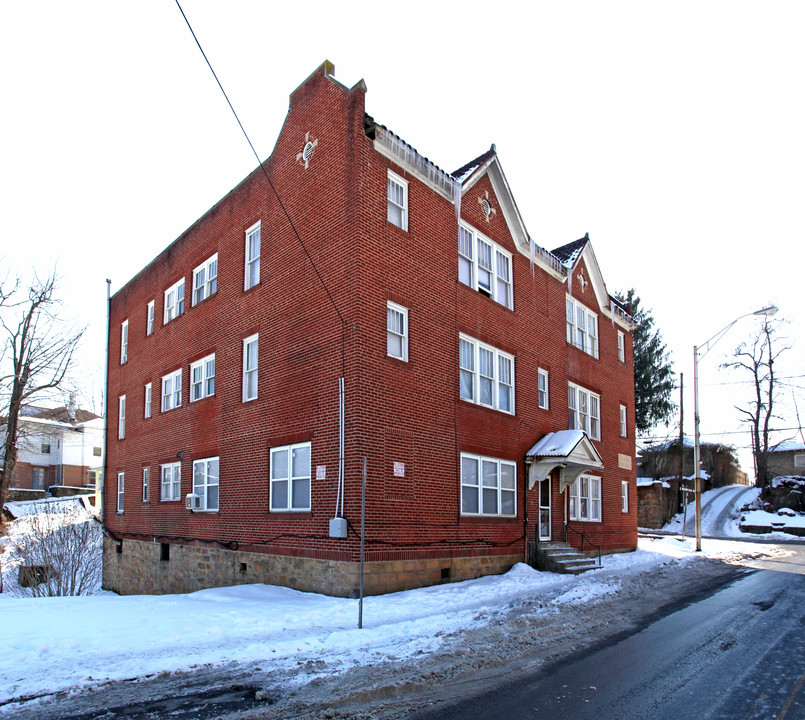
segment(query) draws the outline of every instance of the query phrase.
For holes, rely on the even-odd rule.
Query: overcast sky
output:
[[[784,331],[794,344],[777,371],[802,387],[802,267],[805,146],[803,119],[805,4],[798,2],[523,2],[291,3],[183,0],[183,8],[262,159],[270,155],[287,110],[289,93],[326,59],[335,63],[335,77],[347,86],[366,80],[368,112],[448,172],[495,145],[530,235],[549,250],[589,233],[610,292],[634,287],[653,316],[685,381],[685,428],[693,433],[692,350],[738,316],[775,303],[789,324]],[[173,0],[0,2],[2,262],[15,274],[58,268],[67,312],[89,325],[80,366],[87,394],[101,396],[107,277],[116,291],[257,165]],[[750,387],[718,368],[728,354],[757,329],[756,319],[741,320],[699,365],[703,439],[745,446],[749,440],[732,405],[749,397]],[[789,386],[780,427],[798,427]]]

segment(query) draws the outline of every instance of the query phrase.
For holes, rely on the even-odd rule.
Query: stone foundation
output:
[[[192,592],[206,588],[258,583],[282,586],[339,597],[358,598],[360,583],[360,563],[229,550],[222,548],[148,542],[125,539],[120,542],[105,536],[103,550],[103,588],[121,594],[167,594]],[[375,595],[506,572],[524,557],[520,555],[513,555],[371,561],[364,564],[364,595]]]

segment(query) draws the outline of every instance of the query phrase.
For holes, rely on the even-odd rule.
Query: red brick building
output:
[[[265,582],[347,596],[357,593],[360,555],[362,460],[366,458],[365,529],[365,589],[370,594],[504,571],[529,555],[529,542],[553,537],[599,544],[605,552],[635,549],[637,523],[634,460],[634,399],[631,319],[608,294],[587,237],[549,253],[531,242],[494,148],[450,175],[365,113],[365,83],[347,89],[332,77],[333,65],[325,63],[291,94],[288,114],[271,157],[243,181],[111,298],[104,562],[104,587],[122,592],[171,592],[247,582]]]

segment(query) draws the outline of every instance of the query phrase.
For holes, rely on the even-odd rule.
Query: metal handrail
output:
[[[601,545],[597,545],[588,539],[584,532],[572,528],[565,524],[564,529],[564,538],[565,542],[568,542],[568,530],[569,530],[581,536],[581,552],[584,553],[584,550],[585,538],[589,544],[598,549],[598,566],[602,568],[601,553]]]

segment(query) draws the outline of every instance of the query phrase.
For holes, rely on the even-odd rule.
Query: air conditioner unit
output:
[[[191,493],[186,495],[186,509],[191,510],[201,510],[201,496]]]

